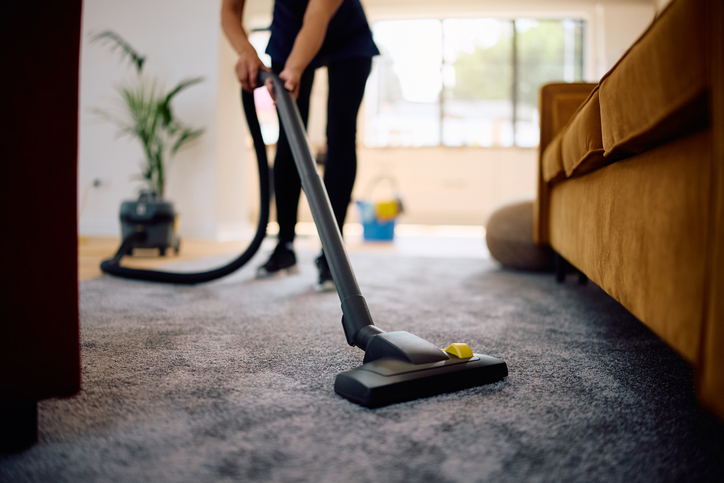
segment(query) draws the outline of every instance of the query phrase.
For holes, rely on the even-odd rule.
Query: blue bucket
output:
[[[360,215],[360,220],[363,226],[363,239],[369,241],[392,241],[394,238],[394,232],[396,221],[395,219],[383,221],[379,221],[376,214],[374,202],[356,201]]]

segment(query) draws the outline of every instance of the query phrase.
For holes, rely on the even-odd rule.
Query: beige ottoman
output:
[[[504,266],[522,270],[544,271],[553,270],[553,251],[548,247],[539,247],[533,241],[533,200],[510,203],[499,208],[489,218],[486,228],[486,242],[491,255]]]

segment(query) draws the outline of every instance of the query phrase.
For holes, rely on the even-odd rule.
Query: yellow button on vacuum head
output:
[[[467,344],[461,343],[453,343],[448,346],[444,351],[445,352],[455,356],[459,358],[473,358],[473,353],[471,349]]]

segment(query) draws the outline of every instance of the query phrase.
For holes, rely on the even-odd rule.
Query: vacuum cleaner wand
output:
[[[335,391],[340,395],[363,406],[374,407],[466,388],[501,380],[508,375],[506,362],[493,357],[473,353],[466,344],[451,344],[445,351],[425,340],[404,331],[387,333],[375,326],[365,300],[361,293],[346,252],[340,230],[336,223],[330,201],[316,166],[296,103],[277,76],[262,70],[259,75],[260,85],[270,78],[275,89],[277,107],[301,180],[341,302],[343,328],[348,343],[365,351],[364,364],[360,367],[338,375],[335,382]]]
[[[365,327],[374,325],[365,301],[361,294],[344,246],[341,233],[336,223],[329,198],[315,163],[297,106],[279,78],[273,74],[261,70],[260,79],[262,83],[270,78],[274,84],[277,108],[301,179],[301,184],[307,198],[342,305],[344,317],[343,325],[348,343],[365,349],[367,337],[362,337],[357,341],[358,332]]]

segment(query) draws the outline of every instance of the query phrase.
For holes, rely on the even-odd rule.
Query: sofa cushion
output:
[[[592,83],[565,83],[558,82],[543,85],[540,90],[539,97],[540,125],[541,129],[540,138],[540,146],[543,151],[551,141],[567,123],[580,106],[589,96],[591,92],[597,85]]]
[[[562,132],[559,133],[549,144],[542,155],[541,166],[543,180],[548,183],[565,178],[563,169],[561,149],[562,137]]]
[[[558,93],[552,100],[552,125],[554,132],[558,133],[562,130],[585,101],[590,94],[575,91],[568,93]]]
[[[567,178],[577,174],[582,174],[593,170],[604,165],[606,161],[603,156],[603,146],[601,132],[601,123],[598,88],[594,90],[570,121],[563,134],[561,145],[562,164]]]
[[[602,138],[606,156],[623,155],[642,152],[670,140],[672,136],[693,131],[707,124],[707,103],[706,98],[709,43],[707,36],[707,0],[674,0],[600,82],[600,95]]]

